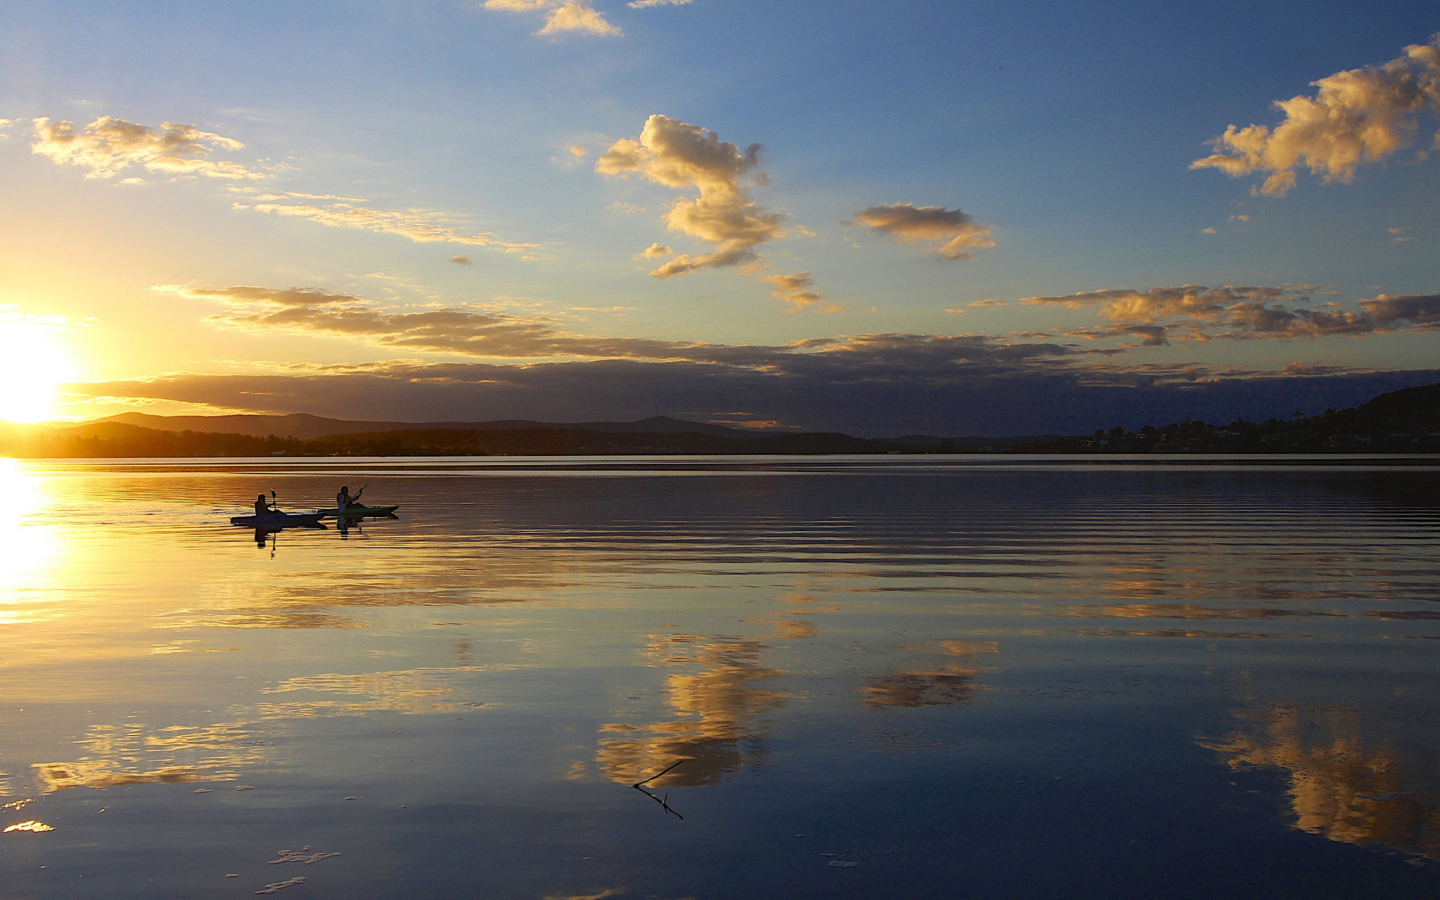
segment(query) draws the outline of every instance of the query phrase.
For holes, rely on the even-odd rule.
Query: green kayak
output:
[[[336,517],[353,518],[378,517],[392,515],[399,505],[380,506],[350,505],[342,512],[337,508],[333,508],[317,510],[318,514],[323,517]]]

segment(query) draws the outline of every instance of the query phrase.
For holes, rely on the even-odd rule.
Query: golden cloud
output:
[[[941,244],[938,251],[942,257],[952,260],[971,259],[970,251],[998,246],[991,236],[993,227],[976,223],[972,216],[958,209],[953,210],[935,206],[919,207],[906,203],[902,204],[872,206],[855,214],[855,220],[876,231],[889,234],[898,242],[934,241]]]
[[[1084,329],[1065,332],[1072,336],[1094,339],[1128,333],[1143,337],[1146,345],[1164,344],[1178,330],[1183,337],[1194,339],[1312,338],[1407,330],[1427,330],[1440,326],[1440,294],[1395,296],[1383,295],[1358,301],[1359,312],[1347,310],[1330,301],[1317,308],[1296,307],[1311,301],[1318,288],[1312,285],[1207,287],[1187,285],[1144,290],[1118,289],[1084,292],[1059,296],[1023,298],[1022,302],[1039,305],[1053,304],[1076,309],[1098,307],[1101,315],[1123,325],[1113,329]]]
[[[211,158],[212,152],[237,150],[246,146],[238,140],[199,130],[193,125],[162,123],[159,130],[108,116],[101,116],[78,131],[72,121],[55,121],[42,117],[33,120],[34,140],[31,146],[33,153],[48,157],[57,164],[79,166],[90,170],[87,178],[110,178],[132,166],[140,166],[152,172],[175,175],[192,175],[235,180],[259,180],[270,176],[237,163]]]
[[[485,0],[484,9],[514,12],[548,12],[545,24],[536,34],[551,36],[567,33],[575,33],[599,36],[621,36],[623,32],[608,21],[585,0]]]
[[[755,143],[742,151],[735,143],[721,141],[713,131],[659,115],[650,116],[637,140],[620,139],[597,160],[596,171],[604,175],[619,176],[637,173],[661,186],[698,189],[699,199],[680,198],[667,215],[668,228],[717,245],[717,254],[696,259],[684,269],[656,273],[660,278],[697,268],[731,265],[752,257],[747,255],[755,247],[779,235],[781,216],[764,211],[749,198],[747,176],[758,169],[761,146]]]
[[[1440,34],[1427,44],[1407,46],[1403,55],[1382,65],[1344,71],[1313,82],[1318,91],[1315,97],[1298,96],[1273,104],[1285,117],[1273,130],[1265,125],[1228,126],[1224,133],[1210,142],[1217,152],[1190,164],[1192,169],[1216,168],[1234,177],[1255,173],[1269,173],[1253,193],[1281,197],[1296,185],[1296,171],[1302,164],[1326,183],[1351,181],[1360,163],[1381,161],[1414,144],[1420,117],[1426,110],[1440,111]]]
[[[821,295],[812,290],[813,280],[809,272],[800,273],[765,276],[761,279],[775,286],[772,292],[773,296],[797,309],[807,309],[818,312],[837,312],[843,307],[826,303]]]
[[[543,35],[555,35],[565,33],[576,33],[600,36],[619,36],[623,34],[620,28],[610,23],[592,7],[579,0],[570,0],[552,11],[548,17],[544,27],[536,34]]]
[[[607,176],[627,176],[633,173],[666,187],[697,189],[698,198],[678,198],[665,216],[668,229],[716,246],[714,252],[679,255],[650,272],[661,280],[699,270],[747,265],[758,271],[759,258],[756,248],[782,235],[782,214],[766,211],[749,196],[750,188],[766,180],[759,168],[760,144],[752,144],[744,150],[707,129],[657,114],[649,117],[638,139],[620,139],[597,160],[596,171]],[[806,273],[793,276],[762,276],[778,286],[774,296],[797,307],[825,313],[839,308],[824,303]],[[803,279],[805,283],[797,287],[780,287],[786,279]]]

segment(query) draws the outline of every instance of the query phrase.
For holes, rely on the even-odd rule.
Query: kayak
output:
[[[319,512],[314,513],[273,513],[262,515],[239,516],[230,518],[231,525],[259,528],[279,528],[295,526],[311,526],[320,525],[320,519],[324,516]]]
[[[337,508],[322,509],[317,511],[319,515],[327,517],[338,517],[342,516],[346,518],[371,517],[377,517],[392,515],[399,505],[376,506],[352,505],[346,507],[343,513]]]

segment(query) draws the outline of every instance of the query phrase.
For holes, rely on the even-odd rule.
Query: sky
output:
[[[629,420],[657,414],[747,427],[841,431],[866,436],[1072,433],[1195,417],[1221,422],[1351,406],[1385,390],[1440,381],[1440,14],[1432,3],[1016,3],[693,0],[376,0],[296,3],[7,1],[0,39],[0,306],[2,419],[86,419],[133,410],[164,414],[260,412],[408,421]]]

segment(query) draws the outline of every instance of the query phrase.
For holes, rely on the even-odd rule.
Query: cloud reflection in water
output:
[[[613,723],[602,726],[602,732],[626,736],[601,741],[595,760],[606,777],[620,783],[635,783],[682,760],[687,762],[650,784],[654,787],[714,785],[763,754],[763,730],[756,717],[783,704],[783,693],[757,685],[786,673],[760,665],[760,654],[767,646],[752,640],[713,640],[684,635],[653,636],[647,654],[663,665],[699,666],[699,674],[669,674],[665,687],[669,704],[682,718],[643,724]]]
[[[1200,745],[1220,753],[1230,768],[1275,768],[1284,771],[1289,782],[1288,793],[1297,829],[1341,842],[1359,845],[1380,845],[1434,860],[1440,859],[1440,805],[1435,797],[1434,747],[1425,748],[1428,766],[1397,747],[1364,739],[1359,716],[1351,710],[1308,710],[1285,703],[1236,712],[1239,728],[1221,740],[1202,740]]]

